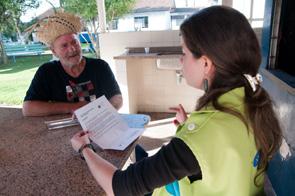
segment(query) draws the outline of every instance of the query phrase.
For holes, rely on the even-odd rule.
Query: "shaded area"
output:
[[[8,64],[4,64],[0,65],[0,74],[6,74],[22,72],[22,71],[35,68],[38,67],[45,62],[46,62],[52,59],[52,55],[42,55],[38,56],[34,56],[20,57],[16,57],[17,60],[14,64],[11,58]]]
[[[156,126],[146,128],[146,129],[142,136],[139,138],[138,143],[141,146],[148,152],[150,156],[157,152],[160,147],[167,143],[171,140],[175,133],[176,129],[175,125],[172,123],[158,123],[158,125]],[[162,122],[163,119],[175,118],[175,113],[157,112],[139,112],[137,113],[149,115],[151,117],[151,121],[150,124],[153,123]],[[130,157],[130,158],[125,165],[124,168],[126,168],[130,163],[135,162],[135,155],[134,151],[133,151]]]

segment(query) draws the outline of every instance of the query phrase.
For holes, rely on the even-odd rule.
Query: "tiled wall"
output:
[[[176,77],[176,72],[172,70],[159,70],[156,66],[156,59],[128,59],[126,65],[127,63],[127,76],[128,88],[129,100],[131,100],[129,104],[130,112],[144,111],[145,112],[169,112],[169,107],[176,106],[180,103],[185,107],[186,111],[192,111],[198,98],[202,93],[202,91],[194,89],[194,88],[187,86],[184,80],[179,84],[177,84]]]
[[[100,38],[101,58],[107,61],[110,65],[119,83],[123,96],[124,102],[123,107],[119,112],[129,112],[133,113],[139,111],[147,111],[151,112],[156,111],[161,112],[168,111],[169,107],[182,102],[189,111],[194,107],[196,98],[196,92],[192,96],[190,92],[195,90],[183,84],[180,85],[186,88],[182,88],[176,84],[176,75],[175,71],[161,70],[156,69],[156,61],[153,59],[121,60],[114,61],[113,57],[124,53],[124,48],[129,47],[176,46],[180,45],[179,31],[175,30],[170,31],[128,32],[117,32],[101,34]],[[188,97],[194,97],[192,105],[186,102],[191,102]],[[185,95],[187,97],[182,100],[180,93]]]
[[[123,53],[126,47],[179,46],[180,42],[179,31],[175,30],[169,31],[133,32],[117,32],[100,34],[100,38],[101,58],[107,61],[110,65],[119,83],[123,96],[124,102],[123,107],[119,112],[134,113],[138,111],[155,112],[167,112],[169,107],[182,103],[188,112],[192,111],[196,103],[197,98],[202,95],[202,91],[191,88],[186,84],[184,78],[180,86],[176,82],[176,72],[171,70],[160,70],[156,68],[156,59],[142,59],[114,60],[113,57],[118,56]],[[260,30],[256,30],[258,36],[260,39]]]

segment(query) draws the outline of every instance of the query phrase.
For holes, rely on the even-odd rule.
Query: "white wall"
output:
[[[136,112],[135,110],[150,111],[167,111],[168,106],[171,106],[180,103],[184,104],[187,110],[190,111],[195,104],[197,96],[201,95],[200,91],[196,91],[183,83],[180,86],[176,84],[176,76],[175,71],[163,70],[156,69],[155,59],[122,60],[118,60],[115,62],[114,57],[123,54],[126,47],[136,47],[171,46],[180,46],[179,30],[168,30],[166,31],[149,31],[127,32],[114,32],[104,33],[99,35],[101,58],[109,63],[119,83],[123,96],[124,102],[123,107],[119,112]],[[254,29],[260,41],[261,29]],[[134,110],[130,111],[129,108],[134,108]]]
[[[118,68],[125,64],[126,68],[126,79],[123,79],[125,74],[119,74],[118,77],[119,81],[127,82],[128,86],[129,106],[129,112],[134,113],[139,111],[144,112],[169,112],[169,107],[176,106],[181,103],[183,105],[187,112],[193,111],[195,106],[198,99],[203,93],[202,91],[193,88],[188,86],[183,78],[180,84],[177,83],[176,71],[172,70],[161,70],[156,67],[156,58],[131,58],[124,62],[121,59],[117,64]]]
[[[103,33],[99,35],[100,50],[101,58],[105,60],[110,64],[113,69],[115,69],[114,65],[115,65],[113,57],[120,55],[125,52],[124,51],[126,47],[144,47],[149,46],[147,47],[158,46],[180,46],[180,39],[178,30],[169,30],[165,31],[149,31],[127,32],[113,32]]]
[[[206,7],[217,4],[212,0],[175,0],[175,4],[177,8],[190,7]],[[221,0],[218,0],[218,4],[221,4]]]
[[[167,104],[171,104],[170,100],[174,100],[174,103],[180,103],[179,98],[171,96],[172,92],[168,92],[165,94],[159,94],[153,98],[151,96],[160,91],[161,82],[166,83],[164,89],[169,89],[177,94],[178,89],[175,89],[176,83],[176,76],[175,72],[158,70],[155,70],[155,60],[148,60],[130,61],[120,60],[116,63],[113,57],[123,54],[126,47],[165,46],[180,46],[179,30],[169,30],[167,31],[149,31],[127,32],[115,32],[100,34],[100,46],[101,58],[107,61],[110,65],[119,83],[123,96],[124,102],[123,107],[119,112],[135,112],[128,109],[133,108],[148,111],[167,111]],[[132,79],[136,75],[142,76],[138,80],[139,85],[129,82],[137,79]],[[132,90],[137,88],[146,89],[144,94],[138,94],[136,90]],[[161,80],[173,81],[173,87],[169,87],[167,83]],[[156,82],[145,87],[144,81]],[[150,71],[145,70],[143,74],[142,69],[150,69]],[[127,69],[137,65],[137,68]],[[136,69],[139,69],[138,74],[136,74]],[[158,101],[161,96],[162,102]],[[156,88],[151,89],[151,85]],[[169,98],[165,95],[169,94]],[[131,103],[127,102],[131,99]],[[150,77],[155,76],[155,79]],[[163,103],[167,102],[166,105]],[[187,105],[189,104],[183,103]]]

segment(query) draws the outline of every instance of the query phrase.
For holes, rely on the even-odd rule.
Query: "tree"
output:
[[[85,25],[92,43],[93,43],[96,51],[96,55],[99,56],[98,32],[98,24],[97,19],[98,16],[96,0],[80,1],[82,0],[61,0],[61,6],[67,11],[72,13],[79,14],[85,21],[87,25]],[[126,14],[131,10],[135,2],[135,0],[105,0],[106,14],[107,22],[109,22]],[[88,29],[87,26],[91,26]]]
[[[130,12],[134,5],[136,1],[134,0],[105,0],[106,14],[107,22],[109,22],[113,21],[113,20],[121,17]]]
[[[22,25],[20,20],[20,16],[24,13],[30,8],[35,8],[39,6],[39,4],[38,0],[1,0],[0,5],[0,30],[2,33],[6,33],[17,32],[17,36],[21,39],[22,35],[20,27]]]
[[[1,0],[0,3],[0,33],[1,35],[6,34],[10,34],[10,36],[13,32],[17,32],[17,35],[21,40],[23,36],[21,32],[20,25],[21,24],[20,17],[28,8],[38,7],[40,5],[39,4],[38,0]],[[3,45],[3,42],[1,38],[3,36],[0,36],[0,49],[1,61],[5,63],[7,60]]]

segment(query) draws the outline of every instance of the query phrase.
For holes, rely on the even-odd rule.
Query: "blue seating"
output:
[[[45,45],[37,43],[38,44],[5,44],[5,48],[6,54],[8,57],[12,57],[14,64],[16,61],[16,56],[26,56],[35,55],[39,55],[43,54],[46,48],[47,48]]]

